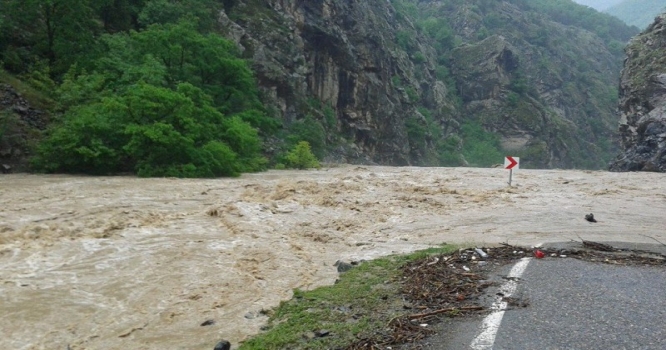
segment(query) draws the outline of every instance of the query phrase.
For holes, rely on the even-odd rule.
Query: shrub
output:
[[[412,36],[409,32],[402,30],[401,30],[396,33],[396,41],[399,47],[405,51],[409,51],[413,41],[414,40]]]
[[[426,62],[426,59],[423,53],[419,51],[415,53],[414,54],[412,58],[414,62],[414,63],[419,64]]]
[[[326,133],[325,129],[320,122],[310,115],[307,115],[304,119],[296,121],[289,126],[289,135],[286,137],[289,147],[293,147],[302,141],[307,141],[309,147],[316,156],[321,157],[326,153]]]
[[[499,162],[503,159],[499,138],[498,136],[489,132],[484,130],[480,124],[473,122],[467,122],[462,125],[463,143],[463,147],[462,152],[465,158],[471,166],[486,167]]]
[[[286,156],[287,166],[291,168],[301,169],[316,168],[320,168],[320,164],[318,160],[311,150],[308,141],[300,141]]]

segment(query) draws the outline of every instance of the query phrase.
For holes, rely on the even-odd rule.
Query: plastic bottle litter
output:
[[[476,253],[482,258],[484,259],[488,258],[488,254],[481,249],[479,248],[475,248]]]

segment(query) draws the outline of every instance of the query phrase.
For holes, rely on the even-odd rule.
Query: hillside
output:
[[[381,164],[450,165],[490,165],[501,161],[504,151],[522,156],[527,167],[605,167],[615,149],[612,138],[615,133],[616,83],[622,60],[621,46],[637,31],[608,16],[565,2],[411,1],[394,1],[389,5],[382,4],[357,6],[332,2],[325,6],[267,3],[273,14],[259,19],[253,16],[258,1],[241,1],[229,12],[228,30],[249,53],[266,94],[275,97],[273,104],[286,115],[285,120],[297,120],[303,113],[298,97],[310,95],[333,109],[337,118],[336,128],[345,138],[329,139],[329,144],[337,145],[331,158],[349,162],[376,162]],[[285,52],[304,52],[303,61],[282,57]],[[287,28],[292,34],[264,32],[261,27]]]
[[[649,171],[666,172],[666,17],[666,13],[657,18],[644,32],[634,38],[625,49],[627,56],[622,73],[620,83],[620,99],[619,108],[621,115],[620,131],[622,139],[622,152],[611,165],[610,169],[616,171]]]
[[[625,0],[604,10],[605,12],[622,20],[626,23],[637,27],[643,29],[653,22],[655,17],[660,14],[666,12],[666,0]]]
[[[320,3],[268,0],[192,1],[145,0],[131,6],[123,1],[105,4],[84,0],[61,0],[53,3],[52,12],[40,11],[30,2],[2,0],[0,43],[5,71],[35,86],[57,102],[49,111],[55,122],[36,145],[33,168],[45,172],[80,172],[98,174],[132,172],[145,176],[219,176],[289,165],[287,152],[300,141],[308,141],[314,154],[324,161],[392,165],[458,165],[487,166],[501,162],[507,152],[521,157],[525,167],[603,168],[616,152],[615,126],[616,83],[623,57],[621,47],[637,31],[614,18],[568,1],[494,1],[480,0],[360,2],[327,1]],[[58,30],[49,31],[48,21],[56,21]],[[2,14],[23,13],[13,18]],[[11,35],[22,31],[31,35]],[[136,103],[146,107],[137,111]]]

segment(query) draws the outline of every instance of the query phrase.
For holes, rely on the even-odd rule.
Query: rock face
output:
[[[6,172],[10,169],[17,170],[23,170],[27,159],[29,148],[29,144],[35,130],[42,130],[46,128],[48,121],[48,115],[45,113],[32,107],[17,91],[7,84],[0,84],[0,165]]]
[[[503,149],[521,158],[526,167],[605,168],[619,146],[612,143],[617,117],[615,110],[616,84],[621,66],[621,55],[612,53],[601,39],[589,31],[560,23],[511,2],[459,1],[453,3],[436,1],[284,0],[229,0],[220,18],[224,35],[235,41],[246,58],[251,59],[266,103],[288,126],[310,115],[325,128],[329,150],[325,161],[393,165],[439,165],[437,156],[447,152],[460,152],[464,144],[461,127],[471,121],[499,137]],[[405,14],[404,5],[449,23],[457,48],[443,52],[413,16]],[[482,3],[489,8],[480,11]]]
[[[605,168],[617,150],[611,142],[614,132],[616,117],[612,97],[621,66],[621,57],[613,54],[599,37],[584,29],[564,25],[545,16],[536,14],[509,2],[496,2],[492,13],[479,14],[473,3],[448,8],[445,13],[455,31],[463,37],[463,44],[453,51],[451,70],[463,102],[462,112],[467,118],[478,121],[488,130],[499,136],[504,150],[521,156],[521,161],[530,167],[549,168]],[[435,13],[441,5],[434,1],[431,7]]]
[[[240,0],[233,6],[228,6],[221,19],[227,36],[235,41],[246,57],[252,59],[257,77],[267,103],[282,117],[287,126],[309,114],[326,127],[330,145],[338,145],[327,160],[355,163],[374,163],[396,165],[418,164],[423,155],[409,143],[406,119],[422,120],[424,116],[416,109],[418,105],[429,106],[435,113],[434,119],[445,123],[451,120],[453,108],[448,98],[445,85],[434,77],[433,52],[417,35],[413,23],[398,15],[390,2],[383,1],[295,0]],[[396,35],[400,30],[414,37],[413,50],[422,54],[415,60],[398,47]],[[329,107],[332,115],[327,119],[323,111]]]
[[[666,172],[666,13],[655,19],[654,23],[629,43],[625,50],[627,57],[620,81],[620,96],[619,109],[621,114],[620,129],[623,151],[610,166],[610,171],[647,171]]]

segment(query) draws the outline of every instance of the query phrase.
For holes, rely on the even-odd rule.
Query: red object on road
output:
[[[534,252],[534,256],[539,259],[543,258],[545,257],[545,253],[544,252],[539,250],[535,250]]]

